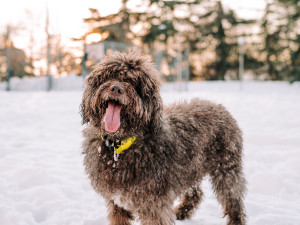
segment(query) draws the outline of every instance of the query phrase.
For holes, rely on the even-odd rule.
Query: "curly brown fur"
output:
[[[115,205],[113,201],[109,201],[107,204],[108,212],[108,218],[112,225],[129,225],[131,224],[131,220],[134,220],[134,218],[131,212],[128,211],[123,208],[119,207],[116,205]]]
[[[150,59],[140,54],[115,52],[108,56],[97,65],[86,81],[81,107],[83,122],[88,124],[83,132],[84,138],[83,148],[85,168],[94,189],[104,197],[108,203],[110,224],[129,224],[134,215],[139,219],[142,225],[170,225],[175,223],[175,219],[189,219],[201,201],[202,193],[199,187],[201,180],[209,174],[218,200],[223,207],[224,214],[228,216],[228,225],[245,225],[245,216],[243,202],[245,183],[242,170],[242,134],[236,122],[223,106],[199,99],[194,99],[189,102],[177,103],[163,107],[162,100],[159,93],[159,75]],[[106,135],[108,141],[114,142],[136,135],[136,140],[132,146],[121,154],[118,161],[114,161],[113,153],[101,139],[101,135]],[[105,119],[110,104],[121,109],[117,130],[112,132],[107,126]],[[174,200],[179,196],[183,196],[182,203],[173,211]],[[113,87],[118,86],[122,91],[116,92]]]
[[[199,187],[193,188],[195,187],[191,188],[186,192],[181,200],[180,204],[175,208],[175,212],[177,220],[183,220],[191,218],[198,205],[199,205],[202,199],[202,196],[203,194],[200,188]]]

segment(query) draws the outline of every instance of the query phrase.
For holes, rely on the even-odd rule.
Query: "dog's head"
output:
[[[94,69],[86,80],[84,93],[81,106],[82,122],[86,123],[90,122],[94,127],[98,128],[102,134],[119,135],[117,136],[129,135],[142,130],[156,133],[160,126],[162,106],[162,101],[159,92],[160,81],[159,80],[159,74],[149,57],[144,56],[134,53],[123,53],[115,52],[102,60]]]

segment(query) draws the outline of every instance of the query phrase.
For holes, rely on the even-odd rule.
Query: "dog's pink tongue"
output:
[[[107,131],[112,133],[113,132],[117,131],[120,125],[120,116],[121,106],[116,105],[112,103],[108,103],[108,107],[106,110],[105,117],[104,115],[105,128]]]

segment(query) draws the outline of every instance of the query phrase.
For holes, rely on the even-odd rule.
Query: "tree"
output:
[[[117,41],[122,42],[131,43],[134,36],[131,30],[131,25],[135,20],[134,16],[126,6],[128,0],[122,0],[122,7],[118,13],[105,16],[101,16],[97,9],[91,8],[89,9],[91,13],[91,17],[83,19],[84,21],[90,25],[90,29],[89,33],[100,33],[105,35],[104,39],[112,41]]]
[[[24,51],[15,47],[12,41],[4,39],[8,44],[0,49],[0,59],[1,65],[6,65],[0,67],[1,73],[1,80],[5,80],[6,79],[7,69],[7,60],[9,60],[10,76],[11,77],[22,77],[26,75],[28,75],[25,70],[26,62],[27,61],[26,56]],[[9,59],[7,59],[7,55],[9,55]]]
[[[123,0],[123,5],[120,11],[115,14],[102,17],[96,9],[90,9],[92,16],[83,20],[92,26],[91,32],[109,32],[108,40],[124,41],[136,44],[146,52],[151,54],[155,50],[168,53],[168,61],[176,61],[176,53],[190,49],[190,69],[192,79],[207,79],[214,80],[219,79],[224,80],[227,70],[236,66],[238,59],[231,55],[237,55],[237,40],[238,36],[247,34],[239,32],[237,28],[241,25],[250,26],[256,21],[238,19],[232,10],[225,10],[222,5],[221,1],[191,0],[186,1],[180,0],[151,0],[143,2],[145,10],[141,10],[135,9],[135,11],[128,9],[127,4],[128,0]],[[247,55],[246,59],[256,61],[253,57]]]
[[[300,80],[300,69],[299,65],[300,61],[300,41],[299,28],[300,6],[297,0],[274,0],[266,5],[265,13],[261,23],[263,42],[263,47],[261,51],[265,56],[264,60],[267,65],[267,72],[270,80],[281,80],[285,79],[291,81]]]
[[[237,57],[233,63],[229,60],[232,54],[237,54],[237,38],[241,35],[250,35],[245,33],[239,32],[237,28],[241,25],[247,26],[251,26],[256,22],[253,20],[246,20],[238,19],[232,10],[224,10],[221,1],[209,1],[201,0],[179,1],[151,0],[149,5],[153,7],[146,13],[148,27],[150,27],[142,39],[150,48],[154,48],[158,46],[161,48],[167,49],[171,52],[177,49],[179,41],[184,48],[190,48],[190,64],[191,78],[194,79],[224,80],[227,70],[237,65]]]
[[[277,6],[273,2],[269,2],[266,6],[265,12],[261,22],[262,33],[261,33],[263,40],[263,49],[260,50],[265,56],[263,60],[266,62],[267,70],[268,75],[270,80],[276,80],[283,79],[281,72],[280,74],[281,63],[282,63],[279,59],[282,52],[286,47],[282,42],[282,33],[281,29],[284,27],[278,22],[279,18],[278,17],[279,15],[277,11]]]
[[[56,72],[59,76],[63,74],[70,74],[71,72],[75,72],[76,74],[80,74],[80,65],[78,62],[79,60],[69,51],[63,46],[61,44],[61,35],[52,35],[51,39],[52,41],[51,64],[52,62],[55,66],[57,71]]]
[[[283,17],[283,18],[285,22],[284,28],[285,26],[285,36],[289,52],[289,59],[288,63],[286,67],[286,71],[288,79],[292,82],[296,81],[300,81],[300,36],[299,32],[300,28],[300,7],[299,0],[278,0],[276,1],[281,7],[285,8],[286,13]]]
[[[216,2],[211,2],[204,4],[205,12],[197,15],[198,20],[197,20],[195,25],[198,36],[193,42],[195,50],[198,51],[205,59],[205,55],[212,55],[210,60],[203,63],[203,70],[202,75],[205,79],[212,80],[224,80],[228,69],[236,69],[238,60],[238,50],[237,39],[241,36],[251,36],[252,34],[246,31],[257,21],[251,20],[239,19],[233,10],[225,10],[220,0]]]

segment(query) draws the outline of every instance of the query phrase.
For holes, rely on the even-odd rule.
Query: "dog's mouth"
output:
[[[106,131],[113,133],[117,131],[119,129],[120,125],[120,117],[122,106],[122,105],[119,101],[115,100],[109,100],[105,102],[105,104],[106,110],[104,118],[105,126]]]

